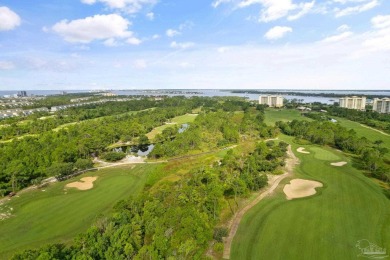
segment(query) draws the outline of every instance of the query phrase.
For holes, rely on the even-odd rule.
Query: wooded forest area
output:
[[[152,188],[159,178],[154,178],[141,195],[136,198],[119,202],[114,208],[114,212],[111,216],[100,219],[86,232],[78,236],[70,246],[59,244],[50,245],[36,250],[27,250],[17,255],[12,259],[34,259],[45,256],[49,258],[68,259],[152,259],[166,258],[201,259],[211,240],[215,240],[216,248],[221,247],[222,235],[226,232],[217,226],[222,209],[228,208],[234,213],[237,207],[237,198],[246,197],[252,192],[257,191],[267,184],[267,174],[279,174],[284,162],[287,144],[283,142],[259,142],[253,151],[239,153],[230,149],[221,161],[195,169],[177,182],[161,181],[156,188]],[[209,107],[206,112],[201,113],[185,132],[179,133],[168,128],[158,139],[162,142],[156,144],[156,150],[150,154],[151,158],[166,158],[191,153],[191,151],[203,151],[236,144],[246,140],[259,141],[261,136],[268,137],[274,136],[277,132],[275,127],[268,127],[263,122],[264,115],[261,107],[247,106],[246,102],[235,111],[231,108],[238,105],[227,101],[225,106]],[[160,173],[150,173],[152,178]]]

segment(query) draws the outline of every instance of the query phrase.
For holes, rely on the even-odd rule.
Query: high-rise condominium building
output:
[[[27,97],[27,92],[25,91],[19,91],[17,95],[19,97]]]
[[[390,98],[381,98],[383,99],[374,98],[373,103],[373,111],[375,111],[381,113],[390,113]]]
[[[339,103],[340,107],[351,109],[362,110],[364,110],[366,105],[366,97],[362,96],[362,97],[353,96],[351,97],[347,97],[341,98],[339,99]]]
[[[283,96],[274,96],[268,95],[266,96],[259,96],[259,104],[269,105],[267,106],[271,107],[277,107],[275,108],[283,107]]]

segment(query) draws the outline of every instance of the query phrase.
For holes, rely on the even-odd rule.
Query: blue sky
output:
[[[386,0],[201,0],[193,1],[147,0],[36,0],[29,4],[21,0],[0,0],[0,90],[41,89],[143,89],[171,88],[302,89],[390,89],[390,1]]]

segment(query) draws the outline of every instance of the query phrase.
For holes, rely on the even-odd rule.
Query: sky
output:
[[[26,90],[41,89],[46,90],[97,89],[335,89],[369,89],[390,90],[390,0],[176,0],[36,0],[32,1],[12,0],[0,0],[0,90]]]

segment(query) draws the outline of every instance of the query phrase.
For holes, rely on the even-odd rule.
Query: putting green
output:
[[[329,158],[330,153],[344,161],[349,162],[349,158],[338,152],[313,146],[309,148],[317,151],[310,154],[295,153],[301,161],[300,165],[296,167],[293,178],[312,179],[324,184],[317,194],[310,197],[288,201],[282,191],[284,184],[288,183],[290,179],[283,181],[275,191],[273,195],[260,202],[245,215],[239,227],[233,242],[231,253],[231,259],[348,259],[357,259],[361,252],[356,246],[359,240],[366,239],[375,244],[390,250],[390,200],[385,197],[380,187],[349,164],[341,168],[335,167],[315,157],[315,153],[322,158]],[[290,137],[281,136],[281,139],[291,143],[295,152],[298,147]]]
[[[316,159],[330,161],[337,161],[341,159],[341,157],[336,154],[335,155],[334,149],[332,152],[329,147],[329,149],[327,149],[319,147],[312,147],[311,146],[310,151],[314,152],[314,156]]]
[[[4,220],[0,220],[0,259],[9,258],[15,251],[42,245],[47,243],[66,242],[70,241],[73,237],[87,229],[94,221],[99,216],[110,212],[114,204],[121,199],[125,199],[129,197],[138,194],[143,188],[148,176],[146,173],[156,170],[160,165],[150,165],[128,166],[124,166],[116,168],[109,168],[94,172],[89,173],[67,181],[53,184],[41,190],[36,190],[22,194],[3,205],[2,208],[13,208],[12,217]],[[65,184],[77,181],[81,178],[88,176],[98,176],[92,189],[83,191],[72,188],[65,188]]]

